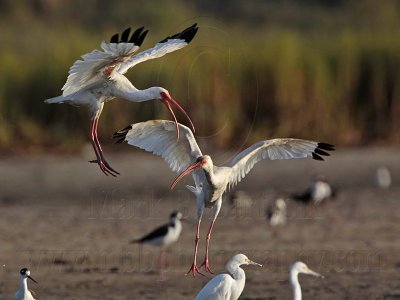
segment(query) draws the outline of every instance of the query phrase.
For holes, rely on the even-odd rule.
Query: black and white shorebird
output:
[[[14,300],[35,300],[34,296],[36,297],[35,293],[31,290],[28,289],[27,279],[28,280],[29,279],[36,283],[38,282],[30,276],[30,272],[27,268],[23,268],[20,270],[20,274],[19,278],[20,284],[19,288],[14,297]]]
[[[160,100],[167,108],[171,114],[177,126],[177,121],[171,105],[175,107],[185,115],[194,131],[193,123],[185,111],[166,89],[161,87],[152,87],[142,90],[137,89],[124,75],[129,69],[142,62],[161,57],[168,53],[181,49],[190,43],[199,30],[196,23],[181,32],[167,37],[158,43],[154,47],[134,55],[143,42],[148,31],[143,31],[144,27],[138,28],[131,36],[129,27],[120,35],[116,34],[111,37],[110,42],[103,41],[100,46],[102,50],[95,50],[82,56],[82,60],[77,60],[70,69],[68,78],[62,89],[63,95],[45,100],[46,103],[66,103],[76,106],[88,106],[91,114],[90,138],[97,160],[90,161],[98,164],[101,170],[107,175],[117,176],[119,173],[110,166],[104,157],[97,133],[98,122],[104,103],[117,97],[131,102],[142,102],[150,100]],[[176,134],[179,138],[179,130]]]
[[[131,241],[131,243],[148,244],[153,246],[160,247],[159,261],[160,275],[161,279],[164,279],[164,274],[163,272],[165,264],[165,248],[174,243],[179,239],[182,229],[182,225],[181,221],[182,217],[182,212],[174,211],[170,216],[170,222],[155,229],[146,235],[139,239]]]
[[[191,130],[180,123],[179,128],[182,134],[180,140],[176,140],[176,128],[174,122],[162,120],[149,121],[133,124],[115,133],[114,136],[116,143],[125,141],[130,145],[138,147],[161,157],[168,163],[172,170],[180,174],[171,185],[171,189],[186,175],[192,172],[195,185],[186,187],[196,195],[198,221],[197,225],[193,263],[188,273],[192,272],[193,275],[200,272],[196,262],[197,250],[199,238],[200,224],[205,207],[210,208],[212,213],[212,221],[207,234],[205,259],[202,265],[208,272],[212,273],[209,264],[209,243],[213,226],[222,206],[222,196],[227,189],[234,186],[246,176],[256,163],[264,159],[269,160],[279,160],[301,158],[312,158],[316,160],[323,160],[322,156],[329,156],[328,151],[334,150],[334,146],[325,143],[289,138],[282,138],[260,141],[254,144],[240,153],[227,164],[221,167],[215,166],[210,156],[202,154]]]
[[[310,187],[304,191],[300,193],[291,194],[290,198],[296,201],[301,202],[306,204],[311,203],[311,204],[318,205],[330,198],[334,198],[336,195],[336,191],[331,185],[327,179],[322,175],[318,175],[313,177]]]

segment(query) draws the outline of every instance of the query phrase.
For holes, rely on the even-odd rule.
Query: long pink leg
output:
[[[104,164],[108,169],[109,172],[113,172],[119,175],[120,173],[114,170],[108,163],[105,159],[103,153],[98,137],[97,130],[98,132],[98,124],[99,118],[95,118],[95,128],[94,132],[95,136],[95,142],[99,150],[101,159]],[[114,174],[111,175],[115,176]]]
[[[200,267],[204,266],[206,271],[212,274],[215,274],[211,271],[209,263],[209,243],[211,235],[212,230],[217,217],[221,208],[222,204],[222,198],[219,198],[215,203],[212,209],[213,218],[209,229],[207,234],[206,241],[206,252],[204,261]]]
[[[165,256],[164,247],[160,247],[159,262],[160,282],[165,280],[165,269],[164,271],[165,263]]]
[[[197,226],[197,230],[195,240],[194,256],[192,265],[188,272],[185,274],[187,275],[191,272],[194,278],[196,274],[205,275],[200,272],[196,262],[197,256],[198,243],[200,238],[200,228],[201,218],[199,218]]]
[[[105,163],[101,148],[98,140],[97,133],[98,116],[97,116],[95,117],[94,117],[91,124],[90,137],[91,142],[97,158],[98,159],[94,161],[90,161],[90,162],[97,163],[105,175],[111,175],[115,177],[117,176],[112,172],[115,170],[113,170],[106,165],[109,165]]]
[[[206,271],[212,274],[214,274],[210,268],[208,256],[209,256],[209,243],[211,235],[212,230],[215,222],[215,219],[213,219],[210,226],[209,230],[206,237],[206,252],[204,261],[200,267],[200,268],[204,266]]]

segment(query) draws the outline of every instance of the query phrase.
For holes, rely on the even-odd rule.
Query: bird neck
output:
[[[239,265],[235,265],[237,266],[228,267],[228,270],[232,277],[233,277],[234,281],[233,285],[235,285],[235,287],[232,292],[232,299],[238,299],[244,289],[246,277],[243,269],[241,269]]]
[[[202,169],[205,175],[207,181],[210,187],[211,186],[215,186],[216,181],[216,177],[214,173],[214,166],[212,165],[208,165]]]
[[[135,88],[132,86],[131,88],[124,91],[121,91],[121,95],[119,95],[120,97],[133,102],[143,102],[151,100],[155,100],[154,91],[153,93],[153,88],[143,89],[145,90],[139,90]]]
[[[290,282],[292,286],[293,292],[293,299],[296,300],[301,300],[302,298],[301,287],[298,280],[298,272],[294,270],[290,272]]]
[[[171,226],[176,227],[182,226],[181,225],[181,221],[177,218],[171,218],[171,223],[170,221]]]
[[[243,269],[238,265],[234,265],[232,266],[227,266],[227,269],[228,271],[232,276],[235,280],[241,280],[245,281],[245,273]]]
[[[20,286],[19,288],[20,290],[25,292],[28,291],[27,280],[27,278],[21,278],[20,281]]]

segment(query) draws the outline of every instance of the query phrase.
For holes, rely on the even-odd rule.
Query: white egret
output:
[[[230,259],[226,266],[226,268],[229,274],[220,274],[216,276],[207,283],[201,290],[196,297],[195,300],[234,300],[238,299],[243,291],[245,284],[246,278],[244,270],[239,266],[244,265],[256,265],[262,267],[262,265],[258,263],[254,262],[247,258],[247,256],[243,254],[237,254]]]
[[[296,300],[300,300],[302,299],[302,295],[301,288],[298,278],[298,274],[306,274],[314,276],[323,278],[324,277],[320,274],[308,268],[308,267],[305,263],[298,261],[293,264],[290,269],[289,275],[289,279],[293,290],[293,299]]]

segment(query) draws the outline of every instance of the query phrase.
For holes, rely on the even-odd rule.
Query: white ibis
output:
[[[97,159],[90,162],[97,163],[102,171],[107,175],[117,176],[118,172],[112,169],[104,157],[97,134],[98,121],[103,108],[104,103],[117,97],[134,102],[141,102],[151,100],[160,100],[167,108],[171,114],[177,126],[177,121],[171,106],[172,104],[185,115],[194,131],[193,124],[189,116],[176,100],[172,98],[167,90],[161,87],[151,87],[140,91],[123,75],[132,67],[142,62],[159,57],[182,48],[189,44],[199,30],[196,23],[181,32],[170,36],[157,43],[154,47],[134,55],[141,45],[148,31],[143,31],[143,27],[139,28],[131,36],[129,27],[122,33],[120,39],[118,34],[113,35],[109,43],[104,41],[100,45],[103,51],[95,50],[82,56],[82,60],[77,60],[70,69],[68,78],[63,88],[63,95],[45,100],[46,103],[66,103],[76,106],[89,106],[91,116],[90,139]],[[179,130],[177,134],[179,139]]]
[[[322,275],[308,268],[308,267],[305,263],[298,261],[293,264],[290,269],[289,275],[289,279],[293,290],[293,299],[296,300],[300,300],[302,299],[302,295],[301,288],[298,278],[298,274],[305,274],[314,276],[324,278]]]
[[[313,177],[310,187],[301,193],[294,194],[290,197],[294,200],[305,203],[311,203],[315,205],[318,205],[322,203],[327,199],[332,198],[336,196],[336,192],[325,177],[321,175]]]
[[[19,288],[14,297],[15,300],[35,300],[35,299],[32,294],[34,294],[33,291],[29,290],[28,288],[27,279],[29,279],[36,283],[38,282],[30,276],[30,271],[26,268],[22,268],[20,271],[20,284]]]
[[[174,243],[178,240],[182,230],[182,222],[181,224],[182,214],[176,211],[170,214],[170,222],[155,229],[146,235],[139,239],[131,241],[131,243],[148,244],[153,246],[160,247],[159,265],[160,267],[160,277],[162,281],[164,278],[163,270],[164,268],[164,248]]]
[[[258,162],[263,159],[275,160],[299,158],[312,158],[318,160],[323,160],[322,156],[328,156],[328,151],[334,150],[334,146],[329,144],[297,139],[286,138],[261,141],[244,150],[225,166],[218,167],[213,164],[210,156],[203,155],[190,129],[180,123],[181,138],[177,141],[175,124],[171,121],[159,120],[150,121],[133,124],[115,133],[114,137],[116,143],[125,141],[130,145],[138,147],[161,157],[168,163],[172,170],[180,173],[171,186],[172,190],[180,179],[192,171],[195,187],[187,186],[196,196],[198,221],[195,242],[194,258],[193,263],[188,273],[200,273],[196,264],[197,249],[199,237],[200,224],[205,207],[211,208],[212,220],[206,239],[206,253],[203,265],[205,270],[211,273],[208,257],[211,232],[221,207],[223,193],[229,188],[237,184],[252,168]]]
[[[201,290],[196,297],[195,300],[234,300],[238,299],[243,291],[245,286],[246,276],[244,270],[239,266],[244,265],[254,265],[262,267],[262,265],[258,263],[254,262],[247,258],[247,256],[243,254],[237,254],[230,259],[226,266],[226,268],[229,274],[220,274],[216,276],[207,283]]]

